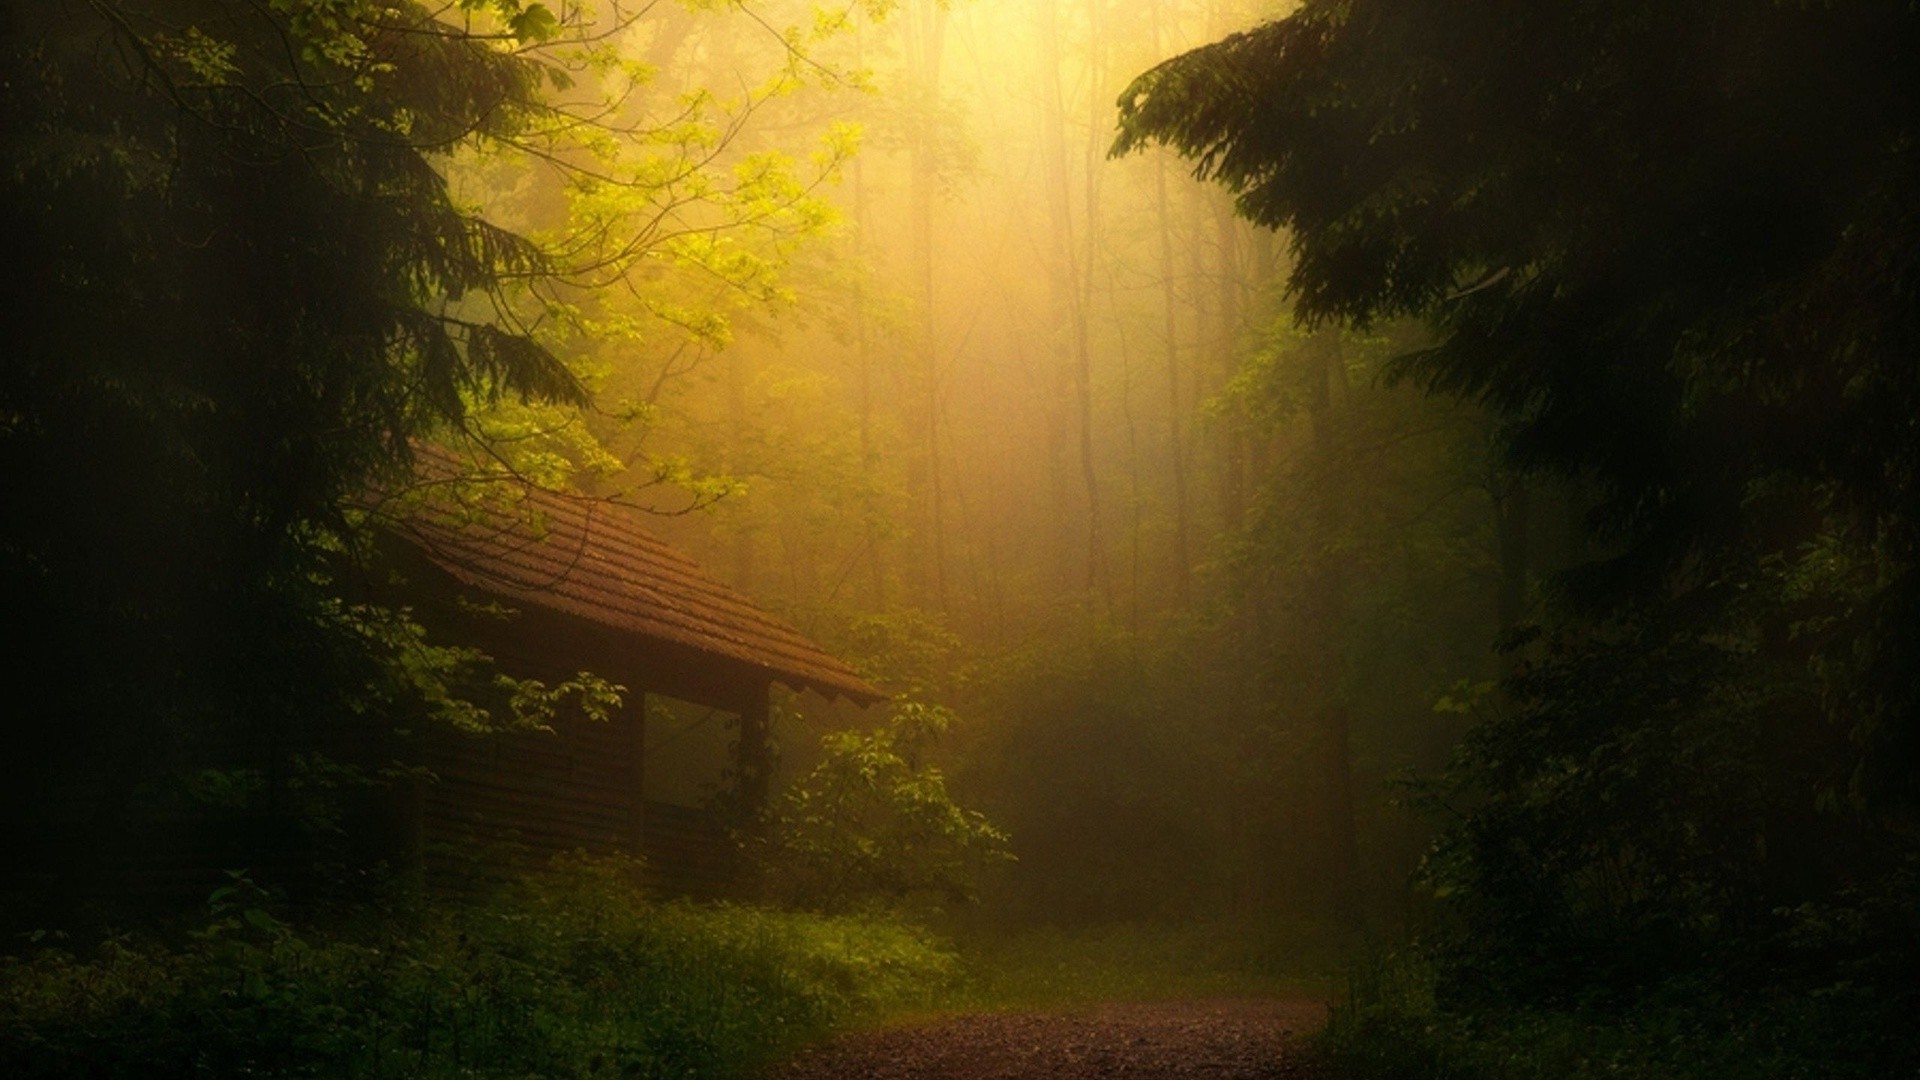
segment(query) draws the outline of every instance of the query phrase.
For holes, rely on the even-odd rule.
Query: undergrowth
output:
[[[1510,1006],[1449,1010],[1436,1003],[1434,970],[1422,958],[1404,953],[1379,953],[1352,969],[1347,995],[1335,1005],[1329,1026],[1310,1043],[1310,1052],[1325,1073],[1355,1080],[1589,1080],[1877,1080],[1920,1076],[1911,1025],[1912,1002],[1848,983],[1797,992],[1759,991],[1714,980],[1676,980],[1617,1003],[1545,1008]]]
[[[209,922],[184,942],[161,944],[117,937],[83,954],[45,947],[0,963],[0,1075],[25,1078],[237,1076],[280,1077],[714,1077],[738,1072],[827,1031],[889,1012],[928,1007],[959,977],[957,957],[919,930],[879,917],[831,917],[644,900],[629,886],[626,866],[575,861],[484,903],[424,912],[347,932],[318,933],[285,925],[242,880],[217,894]]]

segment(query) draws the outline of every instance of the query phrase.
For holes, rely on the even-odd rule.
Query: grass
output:
[[[682,1078],[735,1076],[834,1032],[962,1011],[1048,1009],[1098,1002],[1203,997],[1325,995],[1341,959],[1312,928],[1219,923],[1170,926],[1132,924],[996,936],[973,933],[959,951],[922,929],[887,915],[825,917],[748,907],[649,901],[627,886],[629,866],[576,861],[481,904],[422,910],[324,932],[286,925],[243,879],[217,894],[204,925],[170,944],[117,937],[84,952],[45,947],[0,962],[0,1075],[25,1079],[198,1076],[424,1078]]]
[[[1126,923],[1075,929],[1034,929],[1003,936],[972,935],[962,941],[966,983],[949,1007],[977,1010],[1023,1010],[1117,1001],[1141,1001],[1213,997],[1327,996],[1342,961],[1336,937],[1309,927],[1227,922],[1205,922],[1175,925]]]
[[[918,929],[879,917],[829,918],[738,907],[647,902],[627,888],[619,867],[580,864],[481,906],[424,913],[352,933],[321,934],[287,927],[246,896],[221,898],[209,923],[185,942],[166,945],[113,939],[82,956],[51,948],[0,963],[0,1075],[23,1078],[221,1076],[690,1078],[734,1075],[832,1030],[891,1014],[933,1007],[961,978],[957,956]]]

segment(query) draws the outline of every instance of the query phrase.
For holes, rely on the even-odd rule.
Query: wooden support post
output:
[[[411,887],[424,887],[427,869],[426,781],[418,772],[410,771],[391,781],[382,800],[386,820],[378,857],[389,860],[394,869],[411,880]],[[393,760],[418,769],[427,767],[428,737],[423,731],[414,730],[375,742],[376,751],[383,751]]]
[[[750,834],[758,834],[764,825],[770,793],[772,758],[770,719],[769,684],[761,682],[742,704],[739,719],[739,739],[737,753],[737,771],[739,783],[739,826]]]
[[[637,688],[631,691],[624,709],[624,719],[627,725],[629,762],[628,811],[628,853],[636,859],[645,859],[646,820],[645,755],[646,725],[646,691]]]

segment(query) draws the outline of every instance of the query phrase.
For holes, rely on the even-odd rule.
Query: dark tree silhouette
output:
[[[33,808],[40,783],[83,768],[104,825],[124,809],[128,793],[212,729],[239,730],[266,744],[302,718],[343,717],[364,704],[383,662],[377,636],[348,616],[325,581],[349,498],[405,470],[410,439],[500,395],[579,404],[583,387],[513,319],[510,292],[549,269],[537,247],[455,204],[441,170],[451,152],[532,132],[551,115],[540,96],[551,72],[517,45],[557,30],[544,6],[489,8],[497,33],[442,22],[432,8],[410,4],[272,5],[206,0],[132,0],[18,7],[7,14],[0,119],[9,139],[0,192],[14,307],[0,366],[0,575],[8,684],[30,706],[7,710],[0,786]]]
[[[1470,950],[1503,959],[1499,972],[1534,987],[1647,977],[1736,941],[1782,940],[1796,904],[1872,908],[1862,895],[1902,895],[1920,796],[1920,365],[1920,164],[1915,132],[1920,17],[1909,4],[1660,3],[1628,0],[1573,4],[1311,1],[1290,17],[1175,58],[1143,74],[1123,95],[1118,151],[1169,143],[1236,194],[1242,215],[1289,232],[1295,261],[1289,286],[1303,321],[1363,326],[1410,314],[1428,323],[1436,343],[1397,362],[1397,376],[1486,403],[1500,417],[1508,459],[1525,475],[1584,483],[1599,556],[1563,576],[1560,605],[1515,681],[1517,711],[1476,731],[1453,778],[1473,795],[1433,869],[1468,919]]]

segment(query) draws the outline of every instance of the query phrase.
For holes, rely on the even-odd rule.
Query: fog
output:
[[[643,421],[590,426],[634,471],[601,479],[606,491],[653,479],[663,462],[703,479],[712,501],[659,527],[733,585],[879,674],[885,688],[954,704],[962,721],[942,752],[962,791],[1010,828],[1020,860],[995,879],[1001,914],[1082,920],[1251,916],[1274,906],[1339,927],[1397,918],[1426,827],[1390,806],[1389,777],[1438,765],[1466,713],[1432,710],[1447,693],[1491,679],[1499,572],[1486,435],[1470,411],[1382,385],[1379,368],[1412,331],[1355,336],[1297,330],[1284,294],[1288,238],[1235,216],[1230,195],[1163,149],[1112,157],[1119,93],[1153,63],[1276,14],[1257,5],[907,4],[883,19],[858,18],[815,51],[809,86],[759,108],[722,153],[805,155],[824,138],[858,142],[807,195],[820,209],[786,236],[744,230],[734,239],[768,260],[758,294],[719,301],[725,331],[652,327],[632,343],[580,342],[608,365],[608,390],[646,389]],[[770,59],[764,28],[737,15],[634,35],[670,87],[751,82],[705,65]],[[821,730],[861,720],[814,704],[777,733],[796,768]],[[685,488],[637,496],[664,510],[686,507]]]
[[[40,1075],[741,1075],[834,1033],[913,1015],[1161,998],[1178,1004],[1114,1021],[1208,1035],[1238,1016],[1278,1055],[1284,1026],[1334,1010],[1311,1050],[1327,1075],[1910,1075],[1920,880],[1920,455],[1913,3],[1116,0],[50,0],[0,17],[0,201],[12,318],[0,370],[0,672],[0,1072]],[[1262,1000],[1189,1026],[1226,992]]]

